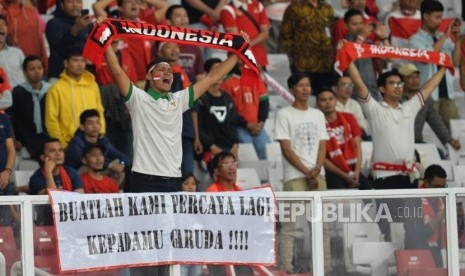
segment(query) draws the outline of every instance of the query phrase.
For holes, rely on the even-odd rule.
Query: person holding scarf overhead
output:
[[[204,94],[209,87],[222,78],[234,67],[238,60],[237,55],[232,55],[218,66],[216,70],[209,73],[201,80],[176,93],[170,92],[173,81],[173,72],[171,66],[166,62],[155,61],[149,64],[146,69],[146,79],[149,88],[147,92],[136,87],[128,78],[120,66],[113,50],[109,46],[105,52],[105,58],[131,116],[133,124],[134,138],[134,155],[132,181],[132,192],[172,192],[181,191],[181,169],[182,151],[181,134],[183,121],[182,113],[194,105],[194,101]]]

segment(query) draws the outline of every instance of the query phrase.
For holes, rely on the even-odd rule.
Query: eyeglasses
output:
[[[404,86],[404,82],[398,82],[392,81],[387,83],[389,84],[387,85],[390,85],[394,87],[395,88],[403,88]]]
[[[236,167],[238,166],[238,162],[236,160],[235,162],[225,163],[220,164],[219,167],[224,168]]]
[[[350,89],[354,88],[354,84],[352,83],[343,83],[345,84],[341,84],[341,86],[343,89],[347,89],[351,88]]]

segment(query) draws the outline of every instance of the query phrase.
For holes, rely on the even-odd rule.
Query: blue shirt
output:
[[[38,195],[41,190],[46,189],[46,182],[44,174],[42,172],[42,168],[39,168],[31,177],[29,183],[30,195]],[[72,184],[72,191],[83,188],[83,185],[80,177],[77,171],[72,168],[66,166],[62,166],[68,174]],[[55,182],[58,189],[63,189],[60,175],[54,177]]]
[[[420,28],[418,32],[413,35],[410,39],[408,43],[408,47],[417,49],[433,51],[433,47],[434,43],[433,36]],[[430,79],[437,71],[437,64],[423,63],[415,62],[416,67],[420,70],[420,84],[424,85],[426,81]],[[447,69],[445,74],[447,86],[447,94],[449,99],[454,99],[454,94],[453,77]],[[449,36],[445,41],[441,50],[441,52],[446,53],[450,58],[454,49],[454,45]],[[431,97],[437,102],[439,95],[439,90],[437,87],[432,93]],[[436,32],[436,38],[439,38],[444,34],[441,32]]]

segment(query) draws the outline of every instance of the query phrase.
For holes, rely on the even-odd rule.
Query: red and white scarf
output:
[[[100,68],[106,47],[110,46],[113,39],[117,38],[130,39],[146,39],[158,41],[171,42],[182,44],[193,45],[202,47],[215,48],[231,52],[239,56],[245,62],[242,69],[241,80],[242,84],[250,86],[254,86],[257,82],[259,77],[259,71],[253,54],[248,43],[241,35],[235,34],[214,32],[209,30],[200,30],[178,27],[162,25],[156,25],[140,22],[107,18],[101,25],[95,25],[86,42],[83,53],[84,57],[94,62],[97,68]]]
[[[450,70],[451,74],[454,74],[454,69],[450,57],[446,54],[441,52],[437,52],[418,49],[403,48],[399,47],[367,44],[362,44],[346,42],[342,48],[337,52],[336,61],[334,66],[336,71],[341,74],[347,69],[350,63],[354,60],[365,58],[393,58],[410,60],[425,63],[431,63],[446,67]]]

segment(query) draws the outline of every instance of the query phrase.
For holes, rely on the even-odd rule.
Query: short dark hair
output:
[[[83,149],[82,154],[82,158],[87,157],[85,156],[95,148],[99,148],[102,152],[103,155],[105,155],[106,149],[104,145],[100,144],[87,144]]]
[[[354,16],[359,15],[363,17],[363,15],[361,11],[357,9],[349,9],[349,10],[345,12],[344,17],[344,22],[347,23],[349,22],[350,18]]]
[[[218,164],[227,157],[231,157],[235,160],[233,161],[237,161],[236,156],[232,153],[228,151],[223,151],[215,155],[214,156],[210,162],[209,165],[209,172],[212,177],[215,169],[216,168],[220,165]]]
[[[86,109],[88,110],[84,110],[80,115],[80,124],[84,125],[86,122],[88,118],[95,117],[99,117],[100,119],[100,115],[99,112],[95,109]]]
[[[322,87],[318,87],[315,91],[314,94],[317,99],[320,97],[318,96],[324,92],[329,92],[333,94],[333,95],[337,95],[336,94],[331,87],[327,86],[320,86]]]
[[[25,58],[23,61],[22,67],[24,71],[27,69],[28,63],[36,60],[39,60],[43,66],[43,63],[41,59],[37,56],[33,55],[30,55],[26,57]]]
[[[287,80],[287,84],[289,89],[293,88],[300,80],[304,78],[308,78],[310,81],[310,77],[306,74],[301,72],[294,72],[296,73],[292,73],[290,77]]]
[[[3,20],[6,24],[8,27],[8,21],[6,16],[4,15],[0,15],[0,20]]]
[[[424,15],[425,14],[429,14],[433,12],[442,12],[444,11],[444,7],[442,3],[436,0],[424,0],[421,4],[420,8],[421,16],[422,20]]]
[[[402,80],[403,79],[401,74],[399,73],[397,69],[393,69],[382,73],[378,78],[377,83],[377,87],[385,87],[387,82],[388,77],[397,76]]]
[[[213,65],[218,63],[222,63],[222,60],[218,58],[211,58],[206,61],[205,60],[204,67],[204,71],[208,73],[211,69]]]
[[[174,4],[169,6],[165,13],[165,18],[169,20],[171,20],[171,18],[174,12],[174,10],[179,9],[185,9],[182,5],[178,4]]]
[[[65,59],[68,60],[75,56],[83,56],[83,48],[78,45],[74,45],[70,47],[69,48],[67,52],[66,50]]]
[[[432,181],[435,177],[439,178],[443,178],[443,179],[447,178],[447,173],[441,166],[434,164],[426,168],[425,172],[424,173],[424,180]]]
[[[182,171],[181,183],[188,179],[188,178],[193,177],[196,185],[196,191],[199,191],[199,182],[195,175],[191,172],[187,171]]]
[[[60,143],[59,139],[51,137],[50,137],[46,139],[42,142],[41,147],[41,153],[42,155],[45,154],[45,149],[47,144],[56,142]]]
[[[147,65],[146,69],[146,73],[149,73],[149,70],[155,65],[159,63],[166,62],[167,64],[167,60],[165,58],[159,57],[153,60]]]

